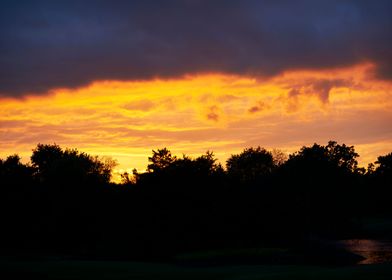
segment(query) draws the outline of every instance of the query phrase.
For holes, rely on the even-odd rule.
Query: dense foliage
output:
[[[84,255],[109,258],[135,258],[139,259],[164,258],[180,252],[191,250],[282,244],[296,245],[311,237],[330,238],[354,237],[363,234],[362,217],[392,216],[391,180],[392,176],[392,153],[382,156],[366,170],[358,168],[357,157],[354,147],[330,141],[326,146],[314,144],[286,157],[281,151],[268,151],[260,147],[246,149],[242,152],[229,158],[224,169],[210,151],[196,158],[186,156],[176,157],[166,148],[153,150],[146,172],[129,174],[123,174],[123,184],[110,183],[110,178],[115,161],[86,154],[75,149],[63,149],[57,145],[39,144],[33,151],[30,164],[22,164],[19,155],[12,155],[0,161],[0,197],[2,229],[0,239],[0,249],[7,254],[68,254],[80,256]]]

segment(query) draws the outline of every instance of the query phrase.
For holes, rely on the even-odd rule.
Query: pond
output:
[[[392,263],[392,241],[383,240],[363,239],[353,239],[349,240],[343,240],[339,242],[346,249],[351,252],[359,255],[366,258],[358,263],[360,264],[373,264],[388,263]]]

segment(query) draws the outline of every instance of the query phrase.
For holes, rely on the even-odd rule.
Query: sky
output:
[[[392,150],[392,1],[252,1],[242,0],[122,1],[118,0],[42,1],[2,0],[0,12],[0,159],[17,152],[26,163],[37,143],[53,144],[81,150],[96,155],[111,157],[118,161],[117,173],[134,168],[145,170],[151,150],[166,147],[176,154],[199,155],[212,150],[222,163],[231,155],[249,147],[279,148],[288,154],[313,143],[326,144],[329,139],[354,146],[360,155],[359,162],[364,166]]]

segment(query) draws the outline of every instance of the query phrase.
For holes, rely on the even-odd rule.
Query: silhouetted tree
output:
[[[139,173],[138,175],[137,169],[134,168],[132,171],[132,174],[128,173],[129,172],[125,172],[121,174],[120,173],[121,179],[121,183],[124,185],[128,186],[135,185],[137,183],[138,177]]]
[[[167,148],[162,148],[164,149],[158,149],[157,151],[153,150],[153,154],[151,158],[150,156],[148,159],[150,163],[147,170],[150,172],[156,172],[164,169],[174,162],[176,159]]]
[[[342,173],[347,174],[354,173],[357,167],[358,163],[356,159],[359,155],[355,151],[353,146],[340,145],[334,141],[330,141],[326,147],[315,143],[312,147],[302,147],[300,151],[290,155],[285,167],[293,169],[293,173],[297,173],[298,175],[307,174],[307,178],[313,178],[317,177],[318,181],[325,177],[330,178],[335,178],[337,175]]]
[[[340,145],[335,141],[329,141],[327,146],[325,147],[329,162],[340,168],[344,169],[349,172],[355,172],[358,166],[357,158],[359,157],[358,153],[355,152],[355,150],[354,146],[347,146],[344,144]]]
[[[380,176],[391,179],[392,175],[392,153],[389,153],[389,154],[382,156],[380,156],[378,157],[376,162],[375,162],[377,166],[375,170],[376,174],[379,176]]]
[[[182,158],[176,158],[169,166],[171,171],[178,173],[176,170],[183,172],[189,175],[193,174],[197,176],[201,176],[203,177],[211,175],[218,172],[223,172],[223,168],[217,161],[212,151],[208,151],[204,154],[194,159],[184,154]]]
[[[39,190],[37,190],[33,178],[34,169],[28,164],[23,164],[20,157],[16,154],[7,157],[4,161],[0,159],[0,218],[1,222],[0,241],[0,250],[4,255],[7,251],[11,252],[25,249],[28,245],[30,230],[34,224],[33,220],[34,216],[36,202],[36,197],[39,196]]]
[[[63,151],[60,146],[55,144],[51,145],[38,144],[36,148],[33,151],[31,158],[31,160],[33,167],[37,168],[37,172],[41,175],[41,178],[52,171],[61,159],[63,154]]]
[[[116,162],[108,158],[103,161],[96,156],[91,156],[76,149],[66,149],[64,150],[59,146],[55,144],[51,145],[38,144],[36,148],[33,151],[31,158],[32,165],[37,169],[37,175],[42,182],[48,182],[67,183],[72,182],[83,183],[87,183],[87,181],[99,183],[107,183],[110,181],[112,169],[116,166]]]
[[[31,184],[32,176],[34,169],[30,165],[21,163],[21,158],[17,154],[8,156],[5,160],[0,159],[0,182],[4,185],[16,185]]]
[[[223,167],[218,163],[216,163],[217,160],[212,152],[208,151],[204,154],[194,159],[184,154],[181,158],[174,157],[167,148],[162,148],[164,149],[153,150],[153,155],[148,160],[152,163],[148,165],[148,173],[134,173],[137,182],[144,184],[149,181],[148,185],[157,185],[172,188],[176,186],[186,188],[201,182],[203,180],[207,180],[207,176],[209,179],[218,174],[223,174]]]
[[[122,184],[117,185],[110,182],[111,171],[116,163],[112,160],[89,155],[74,149],[63,149],[56,144],[50,145],[38,144],[31,155],[31,165],[22,163],[16,154],[0,160],[0,218],[4,227],[0,234],[0,249],[7,248],[9,252],[67,253],[72,255],[87,254],[98,256],[133,257],[139,260],[143,257],[169,257],[188,250],[251,246],[280,244],[297,245],[310,235],[340,238],[355,237],[355,222],[359,214],[376,215],[391,213],[391,153],[380,157],[373,167],[366,172],[358,168],[357,157],[354,147],[332,141],[325,146],[317,144],[303,148],[288,157],[278,149],[271,152],[259,147],[245,149],[239,154],[231,156],[227,161],[227,171],[223,170],[213,153],[209,151],[197,157],[186,156],[176,157],[166,148],[151,151],[147,172],[122,175]]]
[[[283,198],[288,206],[297,217],[302,217],[305,219],[300,222],[309,230],[320,232],[327,234],[333,234],[337,228],[346,228],[350,226],[349,219],[358,207],[355,189],[356,185],[357,167],[357,159],[358,155],[355,151],[353,146],[339,145],[334,141],[330,141],[326,146],[315,144],[309,147],[302,147],[301,150],[289,156],[288,160],[281,168],[278,178],[283,186],[282,192],[285,194]]]
[[[376,162],[372,165],[373,169],[371,170],[374,172],[369,172],[367,179],[369,180],[369,189],[370,195],[367,199],[367,205],[369,205],[369,211],[381,216],[387,213],[392,213],[392,153],[391,153],[378,157]]]
[[[239,154],[233,155],[227,160],[226,165],[228,175],[232,178],[238,180],[243,183],[248,183],[260,178],[271,173],[274,167],[275,167],[273,157],[271,153],[263,148],[259,147],[255,148],[248,148]]]
[[[198,157],[194,160],[195,162],[196,167],[199,171],[199,172],[207,174],[212,174],[215,172],[221,172],[223,169],[221,165],[216,163],[217,161],[213,152],[208,150],[205,154]]]
[[[271,153],[273,157],[273,162],[276,167],[278,167],[284,164],[288,159],[288,155],[284,152],[281,150],[277,149],[273,149]]]

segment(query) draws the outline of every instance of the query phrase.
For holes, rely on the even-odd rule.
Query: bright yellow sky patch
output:
[[[1,99],[0,126],[0,158],[18,152],[26,162],[37,143],[56,143],[64,147],[77,148],[88,153],[114,157],[119,161],[118,170],[126,170],[134,167],[144,171],[151,149],[167,147],[177,154],[197,155],[212,149],[223,163],[230,154],[239,152],[246,147],[259,145],[268,148],[280,148],[289,152],[297,150],[303,145],[309,145],[315,142],[324,144],[331,139],[351,145],[355,145],[363,156],[361,160],[363,164],[373,161],[380,155],[392,151],[392,84],[371,79],[372,64],[364,64],[349,68],[317,71],[293,71],[268,79],[218,74],[199,75],[167,80],[133,81],[98,81],[80,89],[57,89],[46,95],[30,96],[20,100]]]

